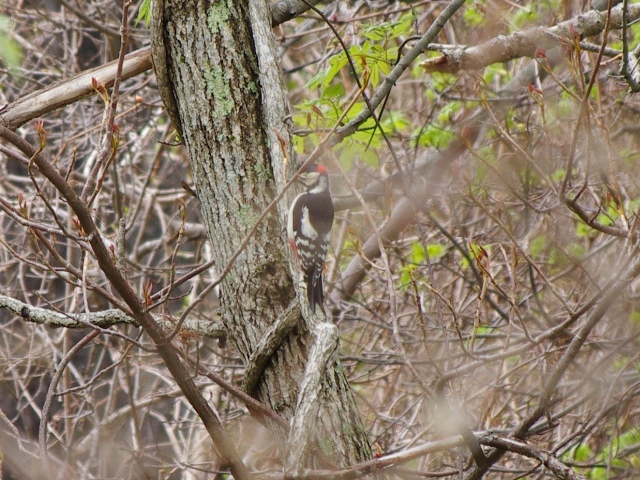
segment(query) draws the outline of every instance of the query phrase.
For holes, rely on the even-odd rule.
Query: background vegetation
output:
[[[638,241],[640,154],[636,65],[640,39],[638,6],[631,3],[625,25],[620,2],[593,6],[603,11],[599,25],[588,30],[589,2],[484,0],[463,3],[430,46],[392,85],[385,80],[450,2],[394,1],[325,2],[274,29],[290,101],[295,150],[301,159],[331,132],[323,161],[330,171],[337,213],[326,277],[328,304],[341,335],[340,355],[376,456],[389,459],[388,475],[400,478],[548,478],[633,479],[640,470],[640,328]],[[0,432],[5,478],[37,478],[32,466],[48,460],[53,475],[98,478],[225,478],[206,432],[147,337],[136,325],[124,325],[117,297],[91,251],[84,231],[57,189],[35,172],[33,161],[4,136],[0,146]],[[117,110],[111,111],[113,90],[96,81],[93,94],[34,118],[6,125],[31,144],[47,152],[54,166],[86,202],[121,271],[168,333],[184,315],[184,328],[174,339],[182,356],[207,370],[195,380],[234,438],[246,465],[261,478],[282,478],[281,457],[265,428],[249,417],[246,403],[220,382],[240,390],[244,367],[218,321],[216,291],[205,290],[224,266],[211,264],[211,248],[199,212],[185,150],[159,98],[153,71],[147,68],[119,83]],[[145,4],[100,1],[20,1],[0,6],[0,125],[4,121],[2,105],[15,105],[56,83],[118,59],[122,44],[121,24],[129,26],[123,51],[131,52],[149,45]],[[343,129],[384,86],[392,87],[380,110],[351,134]]]

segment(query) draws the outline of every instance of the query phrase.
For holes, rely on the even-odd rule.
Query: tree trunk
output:
[[[284,122],[288,111],[266,4],[262,0],[240,1],[194,1],[166,0],[158,3],[165,26],[154,32],[154,43],[162,42],[166,51],[166,75],[158,74],[158,83],[173,93],[184,140],[188,151],[202,212],[219,271],[225,267],[262,212],[282,188],[293,168],[279,141],[279,137],[290,145],[288,128]],[[297,275],[285,237],[287,197],[264,219],[220,286],[223,320],[231,339],[249,370],[252,356],[270,327],[296,299],[296,289],[290,271]],[[308,434],[301,466],[310,467],[319,465],[314,451],[318,446],[336,466],[343,467],[370,458],[371,452],[350,387],[335,354],[320,376],[316,407],[308,409],[303,424],[314,428]],[[321,332],[335,331],[334,325],[320,324],[305,313],[306,323],[296,308],[296,326],[284,339],[266,363],[253,393],[258,399],[288,419],[295,417],[297,408],[304,403],[298,398],[301,384],[309,377],[308,362]],[[286,432],[277,432],[280,438],[286,438]],[[154,64],[160,62],[154,53]],[[170,85],[163,84],[165,77]]]

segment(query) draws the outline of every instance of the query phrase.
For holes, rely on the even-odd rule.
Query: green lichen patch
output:
[[[234,103],[226,76],[222,70],[218,68],[212,68],[209,64],[203,71],[204,80],[207,93],[211,95],[215,100],[212,114],[213,118],[217,118],[225,116],[231,113],[234,107]]]
[[[213,3],[209,10],[207,18],[207,25],[211,33],[215,34],[219,33],[223,29],[228,28],[228,20],[230,17],[230,12],[226,1],[220,1]]]

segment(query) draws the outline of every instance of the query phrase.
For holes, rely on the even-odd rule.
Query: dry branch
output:
[[[605,27],[607,15],[606,11],[591,10],[583,14],[550,28],[538,27],[511,34],[507,36],[501,35],[489,41],[473,47],[447,49],[440,56],[426,60],[421,63],[426,73],[437,72],[457,73],[461,71],[482,69],[491,64],[504,62],[523,57],[533,57],[559,46],[573,47],[575,37],[584,38],[597,35],[603,31]],[[611,9],[611,19],[610,29],[622,29],[622,5]],[[637,20],[640,16],[640,4],[630,5],[627,13],[629,23]]]
[[[135,319],[119,309],[112,309],[95,312],[75,314],[69,314],[32,306],[10,297],[0,294],[0,309],[7,310],[27,321],[55,328],[85,328],[93,326],[103,328],[108,328],[120,324],[141,327]],[[223,338],[226,334],[225,330],[221,323],[195,319],[187,319],[183,324],[181,332],[206,336],[214,338]],[[155,321],[169,332],[174,326],[174,320],[168,316],[158,315],[152,315]]]
[[[34,119],[96,93],[93,81],[99,86],[111,87],[114,83],[118,69],[118,59],[103,66],[97,67],[33,93],[5,106],[0,109],[0,122],[10,129],[15,129]],[[121,79],[124,80],[137,75],[151,68],[151,61],[149,49],[145,48],[126,55],[122,67]]]
[[[111,284],[127,304],[132,314],[153,340],[168,369],[190,403],[199,415],[224,461],[228,464],[232,473],[239,478],[249,479],[253,477],[242,461],[215,411],[205,399],[171,343],[165,343],[164,333],[143,305],[143,301],[118,270],[111,254],[105,245],[90,211],[85,204],[44,154],[15,133],[0,125],[0,138],[15,146],[31,159],[42,175],[60,192],[76,215],[79,223],[85,233],[100,267]]]
[[[32,120],[96,93],[93,83],[94,79],[99,86],[111,87],[115,81],[119,60],[115,60],[107,64],[97,67],[33,93],[12,103],[0,107],[0,122],[6,127],[13,130]],[[272,26],[275,27],[309,9],[309,4],[317,4],[319,0],[305,2],[298,0],[281,0],[271,5],[271,12]],[[146,47],[125,55],[120,80],[126,80],[152,68],[150,47]]]

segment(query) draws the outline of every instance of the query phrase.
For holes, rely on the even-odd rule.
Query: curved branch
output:
[[[591,10],[583,14],[549,28],[538,27],[514,33],[507,36],[500,35],[488,41],[476,46],[466,48],[448,49],[438,57],[429,59],[421,63],[426,73],[437,72],[455,73],[464,70],[478,70],[494,63],[503,63],[521,57],[534,57],[537,51],[545,51],[563,44],[569,46],[573,45],[573,38],[578,35],[582,38],[593,36],[598,34],[604,30],[608,13],[595,10]],[[621,5],[611,10],[610,29],[618,29],[623,27],[623,9]],[[626,15],[629,22],[640,18],[640,4],[630,5]]]
[[[301,315],[299,302],[294,301],[263,334],[261,340],[255,348],[246,364],[243,382],[243,389],[249,396],[253,397],[256,388],[266,365],[276,351],[281,345],[284,339],[297,324]]]

